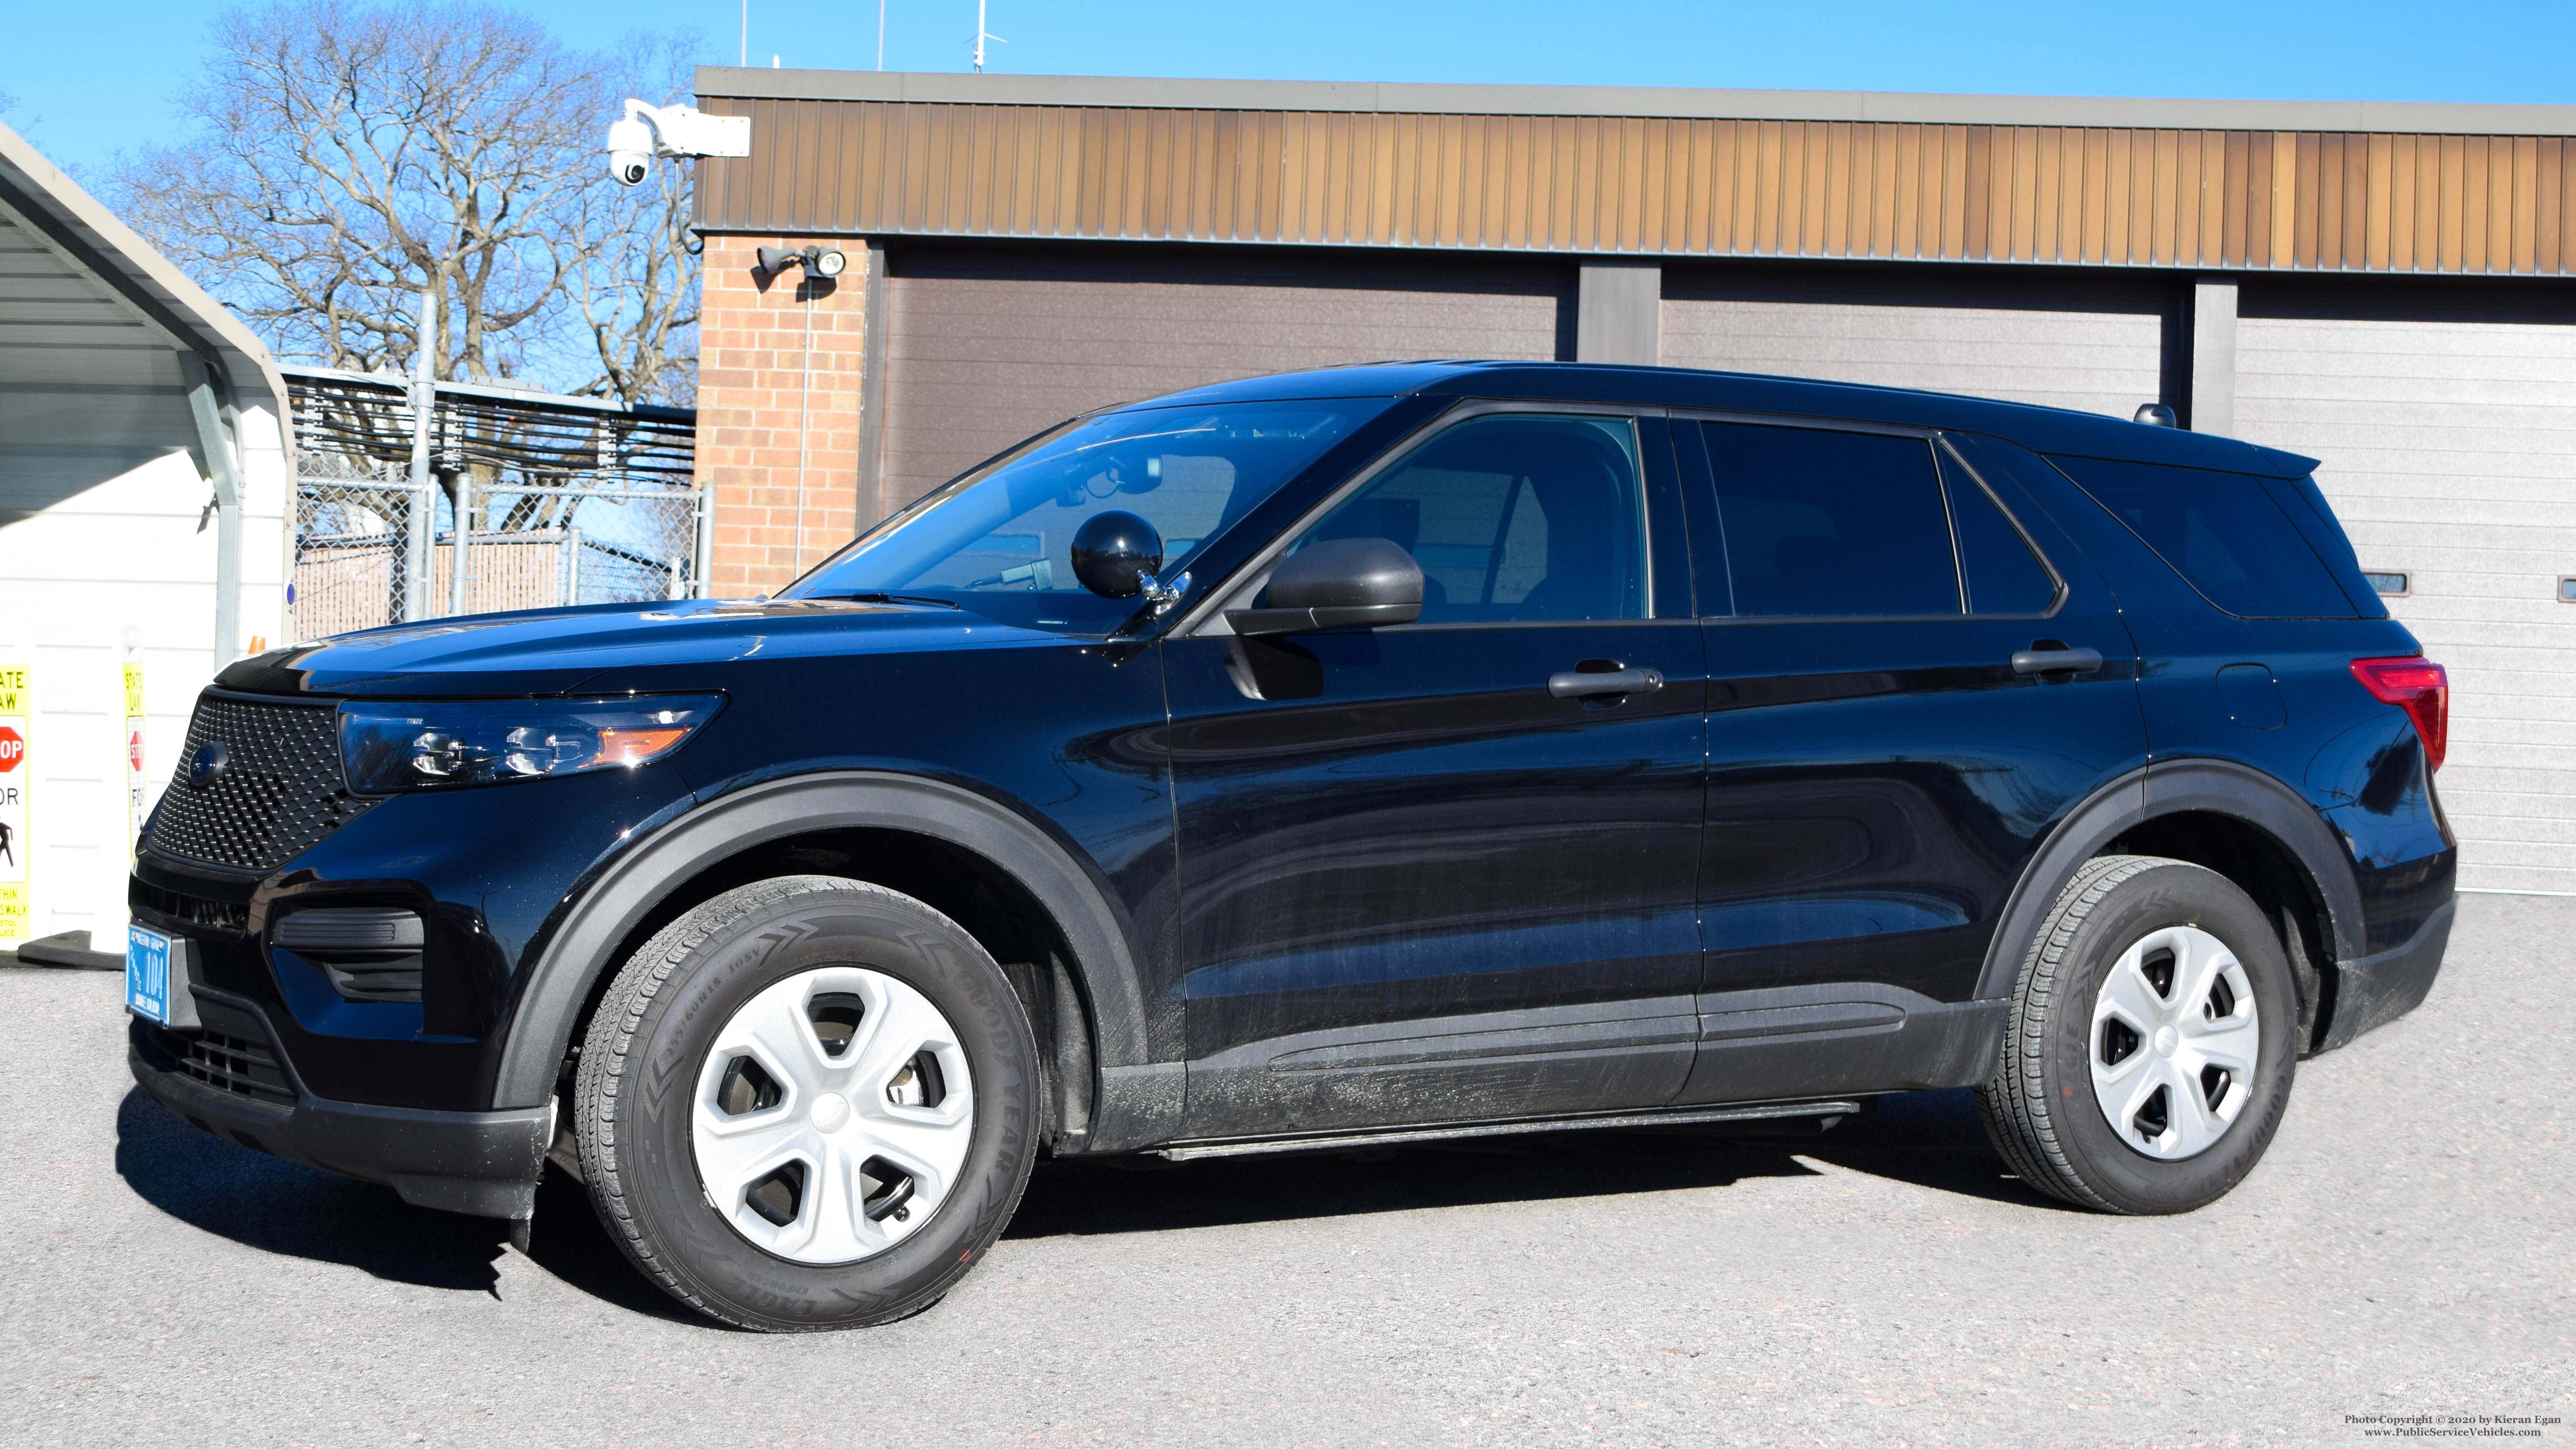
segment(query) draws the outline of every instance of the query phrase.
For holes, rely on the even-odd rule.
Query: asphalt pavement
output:
[[[900,1325],[778,1339],[692,1319],[630,1272],[571,1182],[548,1181],[527,1256],[505,1246],[499,1225],[409,1208],[388,1191],[310,1172],[195,1133],[131,1088],[115,975],[29,968],[0,971],[0,1441],[12,1445],[193,1444],[1483,1445],[1488,1443],[1986,1445],[2357,1444],[2411,1415],[2480,1439],[2576,1446],[2567,1419],[2576,1408],[2576,997],[2567,978],[2576,899],[2467,896],[2446,972],[2424,1009],[2306,1065],[2268,1160],[2222,1204],[2179,1219],[2117,1219],[2065,1209],[2005,1175],[1962,1092],[1887,1099],[1878,1115],[1817,1138],[1745,1143],[1692,1134],[1568,1133],[1364,1154],[1164,1165],[1042,1164],[1011,1232],[945,1302]]]

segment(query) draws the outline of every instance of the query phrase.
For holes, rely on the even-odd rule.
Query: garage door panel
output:
[[[912,248],[893,253],[881,496],[889,510],[1039,429],[1084,411],[1220,381],[1290,370],[1405,358],[1448,357],[1546,359],[1560,353],[1569,271],[1557,265],[1410,261],[1364,264],[1251,254],[1228,259],[1176,261],[1170,252]]]
[[[2571,807],[2576,807],[2576,796],[2544,797],[2540,803],[2552,812],[2539,815],[2516,815],[2513,810],[2524,803],[2520,793],[2512,789],[2510,781],[2496,781],[2491,788],[2457,788],[2446,785],[2443,797],[2447,808],[2471,808],[2479,810],[2497,821],[2499,831],[2523,830],[2525,822],[2540,822],[2532,829],[2576,829],[2576,822],[2570,822]]]
[[[2497,657],[2483,666],[2483,671],[2491,683],[2499,687],[2499,694],[2539,703],[2533,707],[2556,708],[2552,701],[2576,699],[2576,680],[2555,670],[2516,668],[2517,661],[2508,654],[2499,653]],[[2571,784],[2570,795],[2576,795],[2576,784]]]
[[[2391,506],[2412,505],[2431,517],[2444,517],[2444,506],[2426,498],[2421,479],[2430,473],[2466,471],[2458,466],[2464,459],[2477,458],[2476,477],[2463,480],[2456,497],[2552,509],[2563,506],[2567,485],[2551,465],[2522,453],[2478,454],[2460,450],[2427,450],[2410,455],[2388,454],[2367,470],[2354,466],[2354,452],[2337,458],[2334,467],[2341,495],[2383,502]],[[2576,450],[2576,435],[2570,435],[2567,445]],[[2527,523],[2532,514],[2521,515]]]
[[[2544,382],[2526,378],[2485,380],[2383,378],[2360,376],[2330,396],[2286,389],[2270,396],[2303,403],[2317,412],[2320,420],[2334,418],[2365,425],[2419,426],[2439,430],[2435,436],[2493,429],[2516,431],[2528,428],[2562,435],[2568,428],[2562,404],[2549,401],[2576,383]]]
[[[2401,527],[2385,524],[2376,526],[2383,544],[2404,549],[2414,565],[2409,576],[2442,583],[2442,588],[2427,591],[2426,604],[2436,604],[2456,594],[2490,597],[2516,597],[2516,592],[2489,592],[2500,574],[2527,576],[2546,572],[2568,558],[2568,546],[2576,541],[2576,530],[2544,529],[2515,531],[2513,543],[2478,544],[2480,529],[2449,524],[2426,524]],[[2496,505],[2502,515],[2490,526],[2500,531],[2512,527],[2510,505]],[[2537,540],[2526,536],[2534,532],[2545,536]]]
[[[2445,641],[2438,657],[2447,665],[2480,669],[2507,668],[2536,673],[2558,663],[2564,627],[2554,620],[2537,621],[2492,609],[2453,609],[2419,606],[2412,597],[2388,600],[2392,613],[2404,607],[2402,619],[2430,648],[2434,639]]]
[[[2160,398],[2170,290],[2122,277],[1864,275],[1757,268],[1668,268],[1661,317],[1661,359],[1665,364],[1943,391],[2130,416],[2139,404]]]
[[[2461,847],[2463,885],[2497,889],[2576,890],[2576,667],[2576,607],[2556,602],[2557,577],[2576,573],[2576,313],[2537,297],[2519,305],[2519,324],[2464,313],[2452,292],[2381,287],[2369,294],[2367,316],[2325,316],[2358,297],[2248,284],[2238,330],[2238,428],[2248,439],[2320,458],[2317,480],[2344,520],[2366,568],[2408,572],[2412,592],[2388,604],[2453,676],[2453,743],[2439,785]]]

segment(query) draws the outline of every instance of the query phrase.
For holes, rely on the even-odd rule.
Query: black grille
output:
[[[211,1031],[183,1038],[186,1054],[180,1061],[181,1072],[218,1090],[235,1095],[281,1105],[293,1105],[296,1098],[273,1049],[267,1043]]]
[[[136,909],[150,912],[161,918],[182,924],[238,934],[248,932],[248,906],[172,891],[133,877],[129,883],[129,906]]]
[[[267,871],[285,864],[374,802],[352,798],[345,789],[338,750],[335,707],[260,701],[208,692],[201,697],[173,779],[152,819],[148,839],[152,850],[170,857],[234,870]],[[204,786],[191,785],[191,766],[201,749],[219,742],[225,755],[223,768]]]

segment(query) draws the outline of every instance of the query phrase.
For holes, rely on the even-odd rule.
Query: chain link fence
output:
[[[431,483],[413,484],[408,456],[416,424],[404,386],[393,380],[288,368],[299,424],[295,546],[289,601],[292,633],[305,641],[382,625],[451,615],[688,597],[703,593],[710,533],[709,496],[691,486],[693,416],[675,409],[629,409],[574,399],[511,396],[504,390],[439,385]]]
[[[311,639],[399,622],[457,614],[692,597],[700,591],[699,537],[706,496],[695,491],[575,489],[466,491],[472,527],[466,537],[463,589],[457,588],[454,510],[443,489],[309,477],[298,480],[294,568],[289,602],[296,637]],[[547,521],[495,528],[494,518],[534,504]]]

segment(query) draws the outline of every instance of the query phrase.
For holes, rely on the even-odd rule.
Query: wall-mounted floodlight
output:
[[[801,249],[761,247],[756,250],[759,269],[766,275],[775,276],[790,267],[802,267],[810,278],[835,278],[845,269],[847,259],[843,252],[810,245]]]
[[[624,102],[624,117],[609,127],[606,144],[612,176],[623,185],[639,185],[647,178],[653,158],[692,156],[743,157],[750,156],[751,125],[749,117],[713,116],[687,106],[655,107],[632,97]]]

